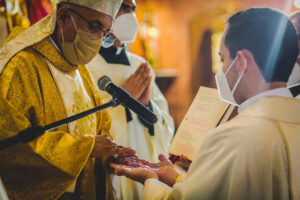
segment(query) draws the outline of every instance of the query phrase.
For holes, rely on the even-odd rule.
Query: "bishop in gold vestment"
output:
[[[26,30],[16,29],[10,36],[5,45],[0,51],[0,141],[15,135],[20,131],[32,126],[39,125],[43,126],[102,104],[97,88],[85,66],[75,66],[66,61],[49,36],[53,33],[56,22],[56,11],[38,23]],[[106,111],[103,111],[46,133],[39,138],[26,144],[19,144],[0,152],[0,174],[10,199],[57,199],[67,190],[78,191],[81,199],[95,199],[95,182],[94,165],[95,159],[89,158],[95,142],[94,135],[99,134],[109,135],[110,123],[110,117]],[[104,4],[99,5],[104,13],[113,16],[118,9],[120,1],[116,0],[107,2],[103,0]],[[92,5],[92,0],[65,0],[88,7]],[[114,199],[109,181],[106,182],[106,199]],[[77,179],[81,181],[74,188]],[[96,188],[100,190],[104,188]]]

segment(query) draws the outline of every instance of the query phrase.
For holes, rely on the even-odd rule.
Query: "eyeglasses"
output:
[[[105,39],[106,39],[111,31],[111,29],[107,30],[109,31],[104,31],[102,27],[104,26],[98,21],[96,22],[92,22],[88,20],[79,13],[73,9],[71,8],[69,8],[67,9],[74,13],[78,15],[81,18],[88,24],[88,28],[93,32],[96,33],[101,32],[102,34],[102,38]],[[97,25],[94,24],[97,23]]]
[[[136,8],[135,4],[134,6],[131,6],[126,4],[122,4],[120,8],[120,11],[123,11],[127,13],[134,12],[135,12]]]

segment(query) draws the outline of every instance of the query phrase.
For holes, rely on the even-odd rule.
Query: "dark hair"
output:
[[[238,50],[248,49],[253,55],[257,64],[261,71],[265,81],[270,82],[280,81],[287,82],[294,66],[298,55],[298,47],[296,33],[292,23],[287,16],[278,11],[268,8],[253,8],[234,14],[228,21],[228,30],[225,39],[225,44],[229,50],[231,58],[234,59]]]

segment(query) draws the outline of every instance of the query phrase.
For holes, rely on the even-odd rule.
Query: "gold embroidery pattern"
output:
[[[96,131],[95,124],[95,117],[94,115],[90,115],[77,121],[74,129],[73,132],[76,135],[95,135]],[[80,91],[75,91],[74,94],[73,98],[74,100],[74,104],[72,108],[72,112],[77,114],[81,112],[85,111],[92,108],[88,105],[88,104],[83,97],[84,97],[84,94],[80,94]]]
[[[84,166],[89,156],[93,146],[94,141],[93,137],[71,136],[66,132],[67,128],[64,125],[57,130],[45,133],[43,136],[26,145],[24,144],[17,145],[5,151],[0,152],[0,173],[10,199],[21,199],[25,200],[40,199],[46,200],[55,199],[64,192],[65,188],[75,180]],[[54,81],[51,76],[48,66],[43,56],[35,50],[31,48],[27,48],[13,57],[0,75],[0,138],[5,138],[18,132],[32,125],[45,125],[57,121],[66,117],[66,113],[60,96]],[[53,53],[50,60],[57,60],[60,58]],[[48,48],[51,44],[46,42],[44,48]]]

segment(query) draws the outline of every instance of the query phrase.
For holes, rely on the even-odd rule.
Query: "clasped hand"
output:
[[[130,95],[139,101],[145,106],[149,106],[150,86],[152,78],[151,74],[150,73],[150,67],[148,63],[142,63],[139,67],[135,72],[135,73],[130,76],[125,82],[122,86],[125,90],[129,92]]]

